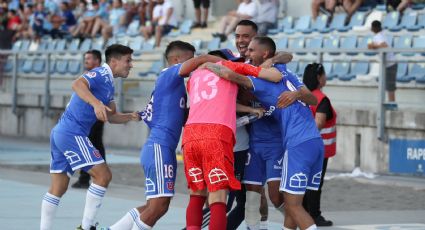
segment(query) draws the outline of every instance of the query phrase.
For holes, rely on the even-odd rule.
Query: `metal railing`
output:
[[[18,101],[18,59],[20,55],[44,55],[43,59],[46,59],[45,72],[46,72],[44,88],[44,104],[43,111],[45,116],[50,115],[51,89],[51,75],[50,66],[52,58],[52,55],[71,54],[81,55],[80,59],[83,60],[83,51],[52,51],[36,51],[32,52],[28,51],[22,51],[0,50],[0,55],[9,55],[13,57],[12,84],[12,99],[11,104],[13,113],[17,115]],[[379,64],[380,76],[386,76],[386,70],[385,68],[386,62],[385,58],[387,53],[424,53],[424,49],[380,49],[376,50],[360,49],[313,49],[290,49],[288,48],[283,51],[294,53],[313,53],[317,62],[322,63],[324,54],[329,53],[337,53],[341,54],[352,53],[369,53],[373,52],[377,54],[377,59]],[[387,138],[385,130],[385,112],[388,108],[385,102],[385,89],[386,77],[379,77],[379,81],[378,88],[379,94],[377,120],[377,138],[382,141],[387,141]],[[124,91],[123,89],[124,79],[119,79],[117,82],[117,88],[116,92],[118,99],[118,110],[123,111],[125,101],[124,98]],[[425,62],[425,57],[421,60],[414,60],[408,62]],[[356,60],[360,59],[350,55],[351,59]],[[201,50],[201,53],[206,53],[206,50]],[[154,53],[159,51],[152,51],[148,53]],[[351,60],[343,60],[347,62]],[[369,56],[372,58],[376,56]],[[81,72],[83,67],[81,66]]]

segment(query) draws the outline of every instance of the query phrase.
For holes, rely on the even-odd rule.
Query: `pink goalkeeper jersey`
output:
[[[210,71],[205,69],[199,69],[193,72],[188,83],[189,100],[190,104],[189,116],[186,124],[191,124],[198,123],[221,124],[231,128],[235,135],[236,130],[236,100],[238,89],[237,85],[219,77]]]

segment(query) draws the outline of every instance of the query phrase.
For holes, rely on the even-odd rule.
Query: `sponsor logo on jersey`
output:
[[[94,156],[97,158],[101,158],[101,154],[100,153],[96,148],[93,152]]]
[[[90,77],[88,78],[92,78],[96,77],[96,72],[91,71],[91,72],[86,73],[86,76]]]

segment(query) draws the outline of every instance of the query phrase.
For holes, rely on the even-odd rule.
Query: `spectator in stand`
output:
[[[20,17],[22,21],[21,25],[19,30],[15,36],[16,39],[25,38],[29,39],[30,38],[32,37],[32,33],[31,26],[33,11],[33,4],[29,3],[25,3],[27,4],[24,4],[23,9],[20,13]]]
[[[142,7],[141,1],[144,1],[142,0],[123,0],[124,6],[125,11],[126,9],[126,25],[128,26],[139,14],[139,8],[143,8]]]
[[[194,25],[193,24],[193,28],[206,28],[207,26],[208,17],[210,2],[210,0],[193,0],[194,4],[195,11],[195,15],[196,21]],[[202,5],[202,14],[203,16],[201,20],[201,3]]]
[[[139,12],[140,21],[140,25],[145,26],[146,20],[149,18],[151,21],[153,13],[153,9],[155,5],[156,0],[143,0],[141,4],[141,8]],[[145,14],[148,13],[148,16]]]
[[[388,93],[388,102],[395,102],[396,79],[397,68],[397,64],[395,62],[395,58],[394,53],[387,53],[386,56],[386,89]],[[371,27],[372,32],[376,35],[372,38],[372,42],[368,44],[368,49],[372,49],[387,48],[392,46],[389,44],[388,39],[382,31],[381,22],[376,20],[372,22]],[[380,76],[383,77],[385,76]]]
[[[387,0],[386,2],[387,6],[390,6],[395,10],[399,11],[401,13],[408,7],[413,3],[413,0]]]
[[[64,31],[71,33],[75,28],[77,22],[75,17],[72,11],[68,2],[64,1],[61,4],[60,9],[61,7],[61,11],[60,15],[62,20],[61,30]]]
[[[108,13],[106,12],[105,8],[100,6],[99,2],[96,0],[92,0],[91,5],[87,5],[87,11],[85,11],[79,24],[73,33],[73,36],[91,37],[91,33],[96,19],[99,18],[104,19],[108,17]]]
[[[47,23],[49,16],[47,12],[45,11],[43,3],[37,3],[35,12],[33,14],[33,19],[31,27],[33,31],[33,33],[35,40],[39,40],[42,36],[48,33],[49,31],[46,30],[45,24]]]
[[[321,214],[321,207],[320,203],[325,174],[327,169],[328,159],[336,154],[336,119],[337,115],[331,104],[329,98],[322,92],[322,88],[326,85],[326,75],[325,70],[322,64],[313,63],[306,66],[303,76],[303,82],[307,88],[311,91],[318,101],[318,105],[309,105],[315,119],[316,124],[321,134],[325,148],[325,157],[323,163],[320,185],[318,190],[311,190],[307,189],[303,201],[303,206],[313,219],[317,226],[332,226],[333,222],[324,218]]]
[[[114,0],[112,4],[112,8],[109,13],[109,17],[107,21],[101,18],[97,18],[93,27],[92,34],[90,36],[95,37],[98,32],[101,31],[101,33],[105,41],[111,37],[112,37],[113,33],[115,34],[125,29],[125,25],[126,13],[123,7],[122,2],[121,0]]]
[[[220,23],[219,32],[213,34],[213,37],[219,37],[221,41],[222,42],[226,40],[227,40],[227,36],[233,32],[236,26],[239,22],[240,21],[246,19],[250,20],[254,19],[257,15],[257,6],[255,2],[251,0],[243,0],[239,5],[237,10],[235,12],[234,10],[227,13],[227,15],[222,18]]]
[[[311,8],[312,8],[312,14],[313,20],[317,20],[316,19],[320,11],[320,8],[323,7],[327,11],[329,16],[330,16],[328,22],[330,22],[335,11],[336,6],[342,6],[344,10],[347,14],[346,24],[348,23],[351,17],[360,6],[363,2],[363,0],[313,0]]]
[[[153,13],[153,19],[151,25],[143,26],[140,30],[146,40],[151,38],[152,35],[155,34],[155,46],[159,48],[162,36],[167,34],[173,29],[177,27],[177,19],[172,2],[169,0],[157,0],[157,4],[154,8]]]
[[[279,1],[277,0],[259,0],[258,11],[258,15],[256,21],[256,23],[258,27],[258,34],[259,36],[263,36],[267,35],[268,30],[277,26],[277,20],[279,5]]]

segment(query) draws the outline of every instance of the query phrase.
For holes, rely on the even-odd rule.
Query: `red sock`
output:
[[[216,202],[212,204],[210,204],[210,214],[211,212],[210,219],[209,230],[221,230],[226,229],[227,222],[226,211],[226,203],[220,202]]]
[[[186,229],[189,230],[200,230],[201,228],[203,218],[202,211],[206,198],[207,197],[196,195],[192,195],[191,194],[189,203],[186,212]]]

